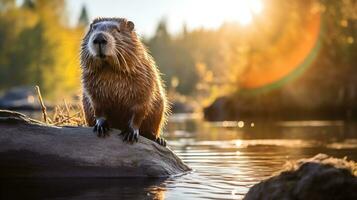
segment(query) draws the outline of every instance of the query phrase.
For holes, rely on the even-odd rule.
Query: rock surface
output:
[[[277,199],[286,200],[330,200],[357,200],[357,165],[355,162],[342,159],[333,158],[323,154],[320,154],[310,159],[303,159],[295,163],[289,163],[287,170],[276,176],[272,177],[253,186],[244,198],[246,200],[273,200]]]
[[[84,127],[63,127],[49,126],[38,121],[31,119],[20,113],[8,111],[0,110],[0,178],[17,178],[82,177],[166,177],[178,175],[185,173],[191,170],[188,166],[183,163],[169,148],[163,147],[141,136],[138,143],[132,144],[124,143],[119,135],[120,131],[116,130],[112,130],[110,136],[103,139],[98,137],[92,132],[92,128]]]

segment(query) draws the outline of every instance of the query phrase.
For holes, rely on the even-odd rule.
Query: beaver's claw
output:
[[[96,132],[98,137],[103,137],[103,138],[107,136],[109,136],[109,126],[107,122],[104,118],[98,118],[97,120],[96,118],[96,123],[93,129],[93,132]]]
[[[155,142],[165,147],[166,147],[167,143],[165,139],[161,137],[157,137],[159,138],[156,138]]]
[[[139,129],[135,129],[131,127],[129,127],[129,128],[121,132],[121,134],[123,137],[123,141],[129,142],[131,143],[138,142],[139,134]]]

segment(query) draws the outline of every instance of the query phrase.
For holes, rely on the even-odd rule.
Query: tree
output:
[[[35,4],[33,0],[24,0],[23,5],[22,3],[22,7],[26,8],[33,9],[35,8]]]
[[[49,1],[45,0],[26,0],[23,5],[19,6],[8,0],[0,0],[0,81],[0,89],[4,89],[15,86],[22,85],[40,85],[45,96],[54,98],[60,95],[71,95],[78,90],[80,84],[79,75],[79,66],[78,53],[80,38],[82,37],[83,27],[73,28],[68,27],[66,21],[64,0],[53,0]]]
[[[78,26],[82,27],[86,27],[89,23],[89,19],[87,9],[85,5],[83,5],[81,11],[80,16],[78,20]]]
[[[164,79],[166,83],[170,84],[174,80],[178,80],[177,91],[182,94],[188,95],[192,93],[195,89],[198,77],[197,73],[195,69],[195,63],[190,51],[182,40],[178,38],[173,39],[167,29],[167,23],[164,19],[159,22],[154,37],[149,40],[148,45],[151,52],[157,63],[160,70],[163,74]]]

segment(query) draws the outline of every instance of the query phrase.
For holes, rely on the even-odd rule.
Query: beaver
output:
[[[146,48],[140,40],[134,29],[134,23],[124,18],[96,18],[90,25],[89,29],[82,40],[80,56],[81,64],[81,77],[83,93],[82,98],[83,107],[87,124],[94,127],[93,131],[97,133],[98,137],[105,137],[109,135],[110,128],[115,128],[120,130],[124,141],[132,143],[137,142],[139,134],[160,144],[166,147],[166,140],[159,136],[163,125],[166,121],[167,115],[169,110],[163,83],[158,69],[152,57]]]

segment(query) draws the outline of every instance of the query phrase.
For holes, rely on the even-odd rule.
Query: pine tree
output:
[[[35,8],[35,4],[33,0],[24,0],[23,5],[22,3],[22,7],[31,9]]]
[[[85,5],[83,5],[82,8],[80,16],[78,20],[78,26],[83,27],[87,26],[89,23],[89,19],[87,10]]]

